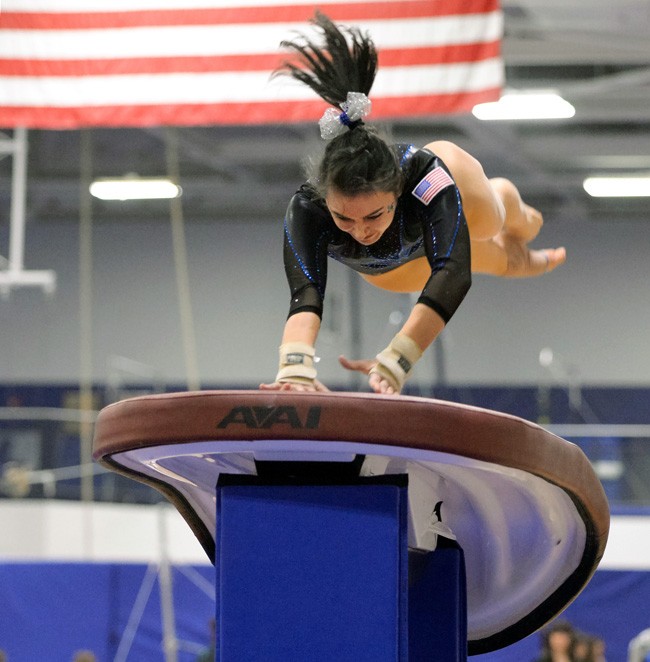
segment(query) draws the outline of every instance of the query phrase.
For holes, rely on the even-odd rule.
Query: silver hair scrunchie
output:
[[[340,135],[350,128],[350,124],[362,119],[367,116],[370,112],[372,104],[369,98],[365,94],[357,92],[348,92],[346,101],[339,105],[343,112],[339,112],[336,108],[331,107],[327,109],[319,121],[321,137],[325,140],[330,140]]]

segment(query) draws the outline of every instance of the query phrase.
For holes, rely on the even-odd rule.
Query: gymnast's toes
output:
[[[546,266],[545,271],[548,272],[552,271],[559,266],[563,264],[566,260],[566,249],[563,247],[553,249],[546,249],[543,251],[546,255],[545,262],[546,260]]]

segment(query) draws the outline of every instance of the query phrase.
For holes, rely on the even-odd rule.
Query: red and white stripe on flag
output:
[[[282,5],[276,0],[0,0],[0,127],[71,128],[86,126],[116,126],[234,124],[305,121],[319,118],[326,106],[312,91],[286,77],[270,78],[271,71],[287,56],[279,48],[280,41],[295,37],[295,31],[309,32],[316,5],[297,0]],[[498,99],[503,82],[503,63],[501,58],[502,18],[498,0],[376,0],[372,2],[325,0],[316,6],[336,22],[356,26],[371,34],[379,50],[379,72],[371,94],[374,119],[393,117],[467,112],[477,103]]]

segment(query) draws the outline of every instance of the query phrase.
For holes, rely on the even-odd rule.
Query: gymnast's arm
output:
[[[339,359],[343,367],[369,374],[369,384],[374,391],[380,393],[395,393],[400,391],[412,367],[422,354],[437,337],[460,305],[471,285],[471,269],[469,236],[457,187],[451,186],[437,196],[423,215],[422,228],[427,258],[431,267],[431,274],[417,302],[402,328],[387,348],[378,354],[377,360],[363,360],[351,361],[343,357]]]
[[[280,367],[275,381],[270,384],[260,384],[260,388],[265,390],[328,391],[326,387],[315,378],[314,357],[316,340],[320,329],[327,272],[327,244],[324,240],[323,222],[327,219],[322,210],[300,194],[296,194],[290,202],[285,220],[284,237],[284,266],[291,294],[289,314],[284,327],[280,349]]]
[[[422,227],[426,254],[431,270],[431,274],[412,312],[402,330],[420,345],[424,351],[436,338],[458,309],[471,286],[471,262],[470,239],[458,189],[451,185],[437,196],[432,203],[436,206],[423,218]]]

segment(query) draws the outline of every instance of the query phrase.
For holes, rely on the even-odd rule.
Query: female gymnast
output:
[[[399,393],[414,365],[451,319],[470,287],[472,271],[507,277],[533,277],[555,269],[566,260],[565,248],[530,250],[527,244],[536,237],[543,223],[541,214],[523,202],[516,187],[506,179],[488,179],[479,162],[452,142],[434,141],[421,148],[406,144],[390,144],[362,120],[370,113],[371,102],[368,98],[377,71],[377,53],[371,38],[356,28],[335,25],[329,18],[317,12],[313,22],[322,37],[322,45],[303,37],[281,44],[296,55],[294,62],[286,62],[275,74],[286,74],[307,85],[331,106],[319,121],[321,135],[328,143],[316,171],[289,202],[284,229],[284,265],[291,293],[290,307],[281,342],[279,371],[273,384],[261,384],[260,389],[309,391],[328,390],[316,379],[315,345],[322,317],[328,256],[350,267],[375,286],[395,292],[422,292],[401,330],[374,360],[339,359],[343,367],[367,374],[370,387],[376,393]]]

